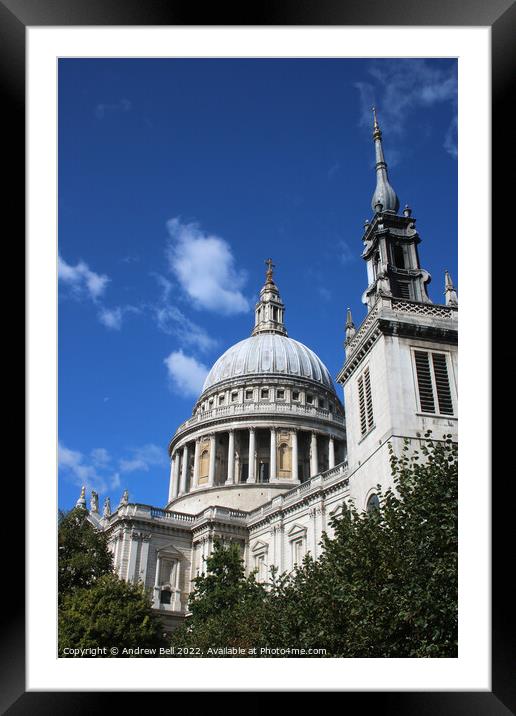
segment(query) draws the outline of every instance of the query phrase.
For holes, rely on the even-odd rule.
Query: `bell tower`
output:
[[[362,255],[367,265],[368,286],[361,299],[371,311],[378,295],[391,296],[398,298],[425,303],[431,302],[427,292],[427,286],[431,279],[430,273],[421,268],[418,251],[418,245],[421,240],[415,228],[416,221],[409,206],[405,206],[402,216],[398,215],[399,200],[395,191],[389,182],[382,142],[382,135],[374,107],[373,139],[375,147],[376,165],[376,186],[371,202],[374,218],[365,222],[363,238],[364,249]]]
[[[367,314],[357,329],[348,308],[345,329],[345,362],[336,380],[344,386],[348,458],[352,494],[358,509],[365,509],[374,496],[375,485],[379,483],[386,488],[391,482],[388,442],[400,451],[405,439],[415,441],[429,429],[433,439],[441,439],[444,433],[457,437],[457,373],[458,299],[450,275],[445,272],[444,291],[445,300],[437,304],[431,301],[427,289],[431,276],[421,266],[418,248],[421,241],[408,205],[399,215],[399,198],[389,181],[382,143],[382,134],[373,108],[373,138],[376,160],[376,187],[371,201],[372,219],[365,221],[362,258],[366,261],[368,285],[361,299],[367,308]]]

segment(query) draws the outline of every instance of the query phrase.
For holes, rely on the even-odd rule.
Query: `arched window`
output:
[[[366,507],[366,512],[370,513],[379,508],[380,504],[378,496],[376,493],[373,493],[368,499]]]

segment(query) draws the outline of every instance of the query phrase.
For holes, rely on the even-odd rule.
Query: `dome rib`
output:
[[[202,389],[202,393],[227,380],[249,377],[280,375],[288,377],[312,380],[335,393],[334,385],[328,370],[317,355],[305,345],[291,338],[282,335],[271,333],[261,333],[243,340],[228,349],[215,363],[209,372]]]

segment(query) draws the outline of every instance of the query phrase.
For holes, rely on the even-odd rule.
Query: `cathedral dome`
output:
[[[227,350],[215,363],[211,369],[205,381],[202,392],[212,389],[215,385],[227,381],[249,377],[270,376],[277,376],[306,379],[319,384],[325,388],[335,393],[335,389],[329,371],[317,355],[303,344],[287,336],[276,333],[259,333],[237,343]]]

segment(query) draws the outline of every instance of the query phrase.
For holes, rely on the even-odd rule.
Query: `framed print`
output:
[[[319,8],[257,11],[227,23],[225,11],[192,24],[189,9],[136,3],[27,3],[3,0],[0,8],[5,96],[12,144],[18,148],[12,183],[14,203],[26,200],[28,341],[26,617],[19,598],[8,616],[3,647],[3,709],[14,713],[100,706],[104,691],[346,691],[345,697],[374,699],[391,713],[505,713],[515,708],[507,591],[497,586],[508,541],[507,521],[499,517],[491,546],[495,589],[490,597],[490,513],[490,435],[489,354],[490,90],[495,160],[511,141],[507,94],[514,71],[510,47],[515,9],[508,2],[486,8],[414,6]],[[356,650],[346,651],[358,630],[350,617],[324,607],[326,618],[348,635],[328,650],[317,624],[311,592],[303,628],[305,643],[273,642],[288,621],[273,625],[264,605],[287,605],[302,581],[331,575],[329,539],[358,539],[357,559],[377,518],[393,508],[401,484],[387,476],[391,449],[401,461],[405,442],[426,451],[422,432],[447,429],[446,445],[459,446],[458,513],[458,633],[422,648],[379,647],[387,627],[368,622]],[[229,608],[218,626],[202,600],[232,549],[256,608],[249,624],[265,623],[262,654]],[[98,548],[85,581],[65,594],[57,584],[56,544],[67,550],[59,509],[82,518],[68,529],[71,542],[83,532],[102,536],[110,565],[102,575]],[[78,634],[100,602],[112,573],[123,609],[109,613],[121,645]],[[453,600],[430,569],[427,584],[453,622]],[[230,637],[212,652],[198,644],[207,630],[229,625]],[[435,524],[456,525],[452,492],[445,488]],[[130,607],[146,630],[131,641],[121,624]],[[492,194],[493,216],[507,215],[506,184]],[[18,549],[8,579],[20,589],[24,571]],[[407,551],[404,580],[426,567]],[[359,609],[369,588],[352,601],[353,579],[342,604]],[[274,574],[301,576],[277,588]],[[366,582],[385,585],[385,576],[370,574]],[[393,589],[384,606],[400,599],[402,590]],[[76,560],[66,574],[80,574]],[[342,537],[348,507],[352,517]]]

